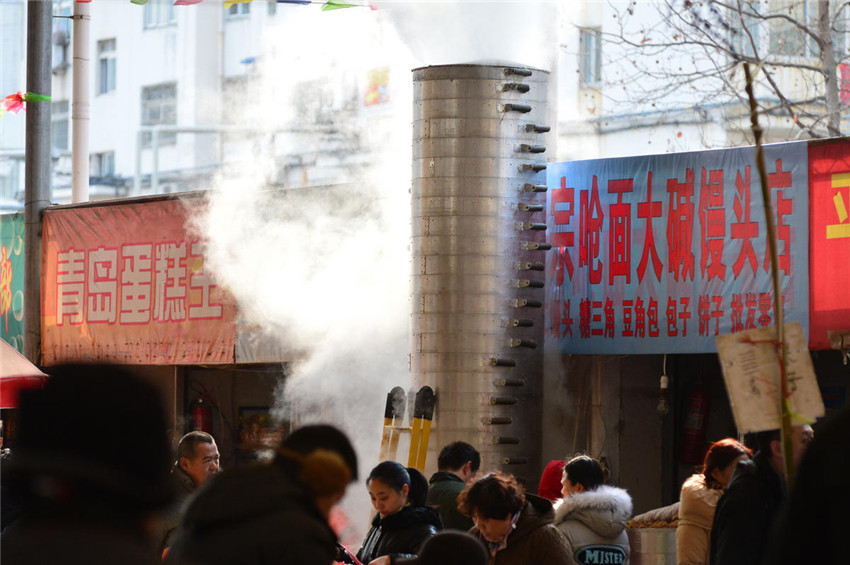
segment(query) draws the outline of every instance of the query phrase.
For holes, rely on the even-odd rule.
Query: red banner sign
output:
[[[843,141],[821,144],[809,143],[810,236],[810,349],[830,349],[828,331],[850,331],[850,282],[846,278],[847,266],[850,262],[850,143]]]
[[[203,204],[201,200],[189,199],[183,201],[169,200],[55,210],[45,212],[43,237],[42,348],[44,365],[74,360],[91,360],[138,364],[232,363],[234,359],[236,305],[232,295],[216,285],[205,263],[203,239],[187,229],[187,218]]]

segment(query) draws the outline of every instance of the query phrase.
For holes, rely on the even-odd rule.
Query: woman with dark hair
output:
[[[469,532],[486,545],[490,555],[489,565],[561,564],[567,562],[569,555],[563,538],[552,524],[553,516],[552,505],[548,500],[534,495],[526,495],[512,476],[499,473],[490,473],[468,486],[458,497],[459,509],[463,514],[471,517],[475,525]]]
[[[695,474],[688,478],[682,486],[678,513],[679,519],[676,535],[677,541],[677,564],[682,565],[704,565],[710,563],[710,539],[713,520],[717,504],[733,474],[738,462],[752,457],[752,451],[734,439],[726,438],[713,443],[708,449],[701,472]]]
[[[563,563],[569,564],[594,562],[599,563],[628,563],[630,552],[628,537],[625,530],[626,524],[632,513],[632,499],[625,490],[604,484],[604,472],[597,460],[585,455],[580,455],[569,460],[565,465],[562,480],[564,498],[555,504],[555,525],[564,536],[568,546],[568,558]]]
[[[368,565],[391,565],[398,558],[414,558],[425,541],[442,529],[442,523],[437,511],[424,505],[428,486],[427,480],[416,468],[406,468],[395,461],[385,461],[373,468],[366,482],[372,503],[377,513],[356,557],[361,562]]]

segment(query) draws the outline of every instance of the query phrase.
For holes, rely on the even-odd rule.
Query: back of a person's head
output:
[[[522,488],[512,475],[497,472],[486,475],[475,481],[464,489],[458,497],[458,508],[461,513],[467,516],[477,515],[483,518],[500,520],[521,510],[525,503],[525,495]]]
[[[414,467],[407,467],[406,469],[410,478],[410,485],[408,497],[408,502],[413,506],[425,506],[429,488],[428,480],[424,474]]]
[[[604,483],[604,476],[602,468],[598,461],[593,458],[586,455],[579,455],[568,460],[564,468],[564,475],[574,484],[581,484],[585,490],[593,490]]]
[[[487,565],[489,558],[487,551],[482,543],[472,536],[464,532],[454,531],[445,531],[436,534],[425,542],[419,552],[418,559],[412,562],[416,565]]]
[[[769,456],[771,453],[771,443],[774,441],[781,441],[781,433],[779,429],[750,433],[746,439],[747,445],[751,446],[755,452],[763,452]]]
[[[185,458],[192,459],[195,455],[197,446],[202,443],[211,444],[215,443],[213,436],[205,432],[196,430],[187,433],[179,440],[177,451],[178,460],[181,458]]]
[[[752,457],[753,451],[733,438],[725,438],[712,443],[707,452],[701,473],[703,474],[706,484],[710,488],[722,488],[722,485],[712,476],[715,469],[722,471],[726,468],[739,457],[743,456]]]
[[[279,467],[310,489],[314,494],[322,496],[341,492],[352,481],[356,480],[358,471],[356,454],[350,441],[345,434],[333,426],[320,424],[304,426],[295,430],[285,437],[277,451],[275,462]]]
[[[565,461],[561,460],[553,460],[548,463],[543,472],[538,487],[538,495],[551,501],[557,500],[563,497],[562,492],[562,478]]]
[[[357,480],[358,476],[358,470],[357,455],[351,442],[343,432],[333,426],[324,424],[302,426],[293,431],[283,439],[280,448],[305,456],[316,450],[323,450],[333,452],[339,455],[348,467],[350,471],[352,481]]]
[[[480,454],[471,444],[461,441],[456,441],[444,446],[438,457],[438,469],[442,471],[459,469],[468,462],[472,462],[471,471],[477,471],[480,467]]]
[[[22,490],[51,502],[62,502],[36,485],[52,482],[63,484],[74,491],[72,499],[79,503],[94,502],[114,505],[129,513],[160,509],[170,503],[174,495],[168,474],[171,462],[163,405],[159,391],[152,385],[119,366],[91,364],[72,364],[50,367],[50,376],[42,390],[23,391],[20,399],[15,462],[7,471]]]

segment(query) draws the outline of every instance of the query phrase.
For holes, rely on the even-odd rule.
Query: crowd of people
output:
[[[375,514],[359,548],[341,546],[329,522],[333,508],[360,479],[356,452],[344,431],[329,425],[307,425],[284,437],[271,460],[221,471],[219,449],[212,435],[192,431],[181,439],[173,458],[166,440],[165,415],[157,389],[119,367],[77,365],[56,368],[44,388],[21,395],[16,453],[4,459],[2,557],[8,563],[97,563],[191,565],[246,564],[478,565],[630,563],[631,551],[626,524],[633,516],[632,498],[625,490],[611,484],[604,463],[581,454],[547,464],[536,494],[530,493],[514,476],[500,472],[481,473],[481,456],[474,446],[458,440],[443,447],[430,480],[415,468],[384,460],[373,467],[364,480]],[[814,562],[840,562],[839,537],[848,521],[841,505],[848,499],[846,454],[814,441],[809,459],[802,456],[814,437],[810,426],[798,426],[793,434],[794,459],[801,464],[798,482],[789,497],[778,430],[755,434],[751,448],[729,437],[709,446],[703,467],[683,483],[679,503],[654,511],[679,519],[676,534],[678,564],[707,565]],[[828,442],[847,440],[847,415],[824,427]],[[804,527],[819,544],[803,550],[790,534]],[[806,517],[816,509],[830,518],[815,529]],[[103,438],[98,444],[73,441],[72,435]],[[9,499],[14,501],[14,519],[6,512]],[[117,404],[115,398],[133,399]]]

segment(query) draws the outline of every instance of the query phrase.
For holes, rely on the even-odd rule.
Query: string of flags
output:
[[[46,101],[50,101],[51,97],[49,96],[37,94],[31,92],[23,93],[21,91],[7,96],[0,101],[0,119],[4,116],[7,111],[15,114],[22,109],[26,110],[25,104],[33,102]]]
[[[376,8],[368,4],[362,4],[349,2],[342,0],[273,0],[277,3],[304,5],[316,4],[322,6],[322,11],[326,11],[356,7],[366,7],[375,10]],[[175,0],[172,4],[175,6],[200,4],[204,0]],[[225,10],[236,4],[249,3],[253,0],[224,0]],[[146,5],[150,0],[130,0],[131,3],[138,5]],[[76,2],[83,3],[91,3],[93,0],[76,0]]]

